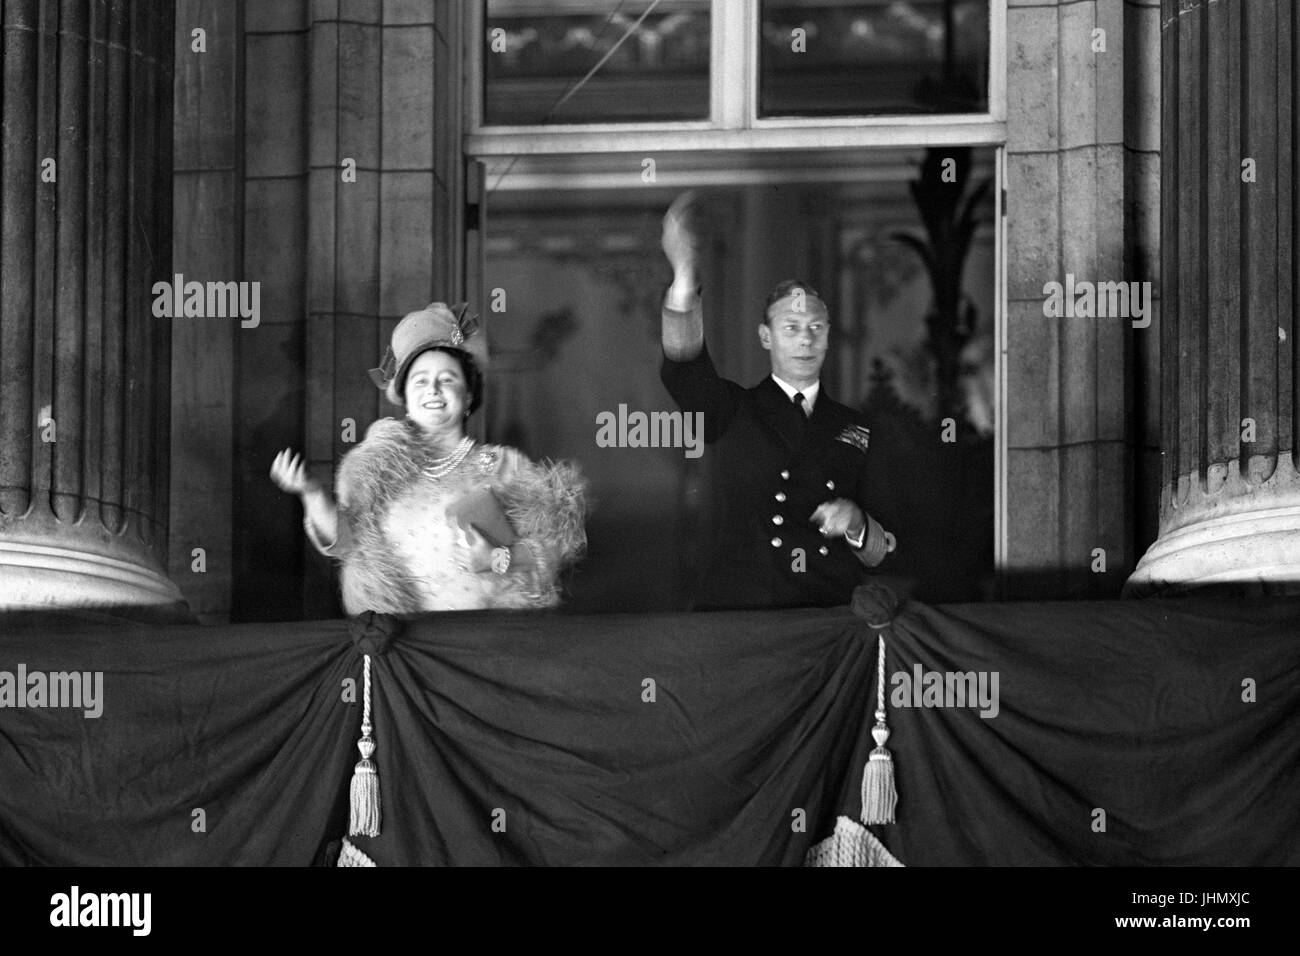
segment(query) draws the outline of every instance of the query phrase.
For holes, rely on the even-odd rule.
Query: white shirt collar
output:
[[[809,412],[814,408],[820,387],[820,380],[805,388],[799,389],[786,382],[774,374],[770,376],[792,402],[796,392],[802,392]]]

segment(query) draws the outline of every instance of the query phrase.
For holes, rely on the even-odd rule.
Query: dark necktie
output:
[[[806,397],[800,392],[796,392],[791,399],[793,415],[792,425],[794,430],[793,434],[796,447],[802,443],[803,436],[807,426],[807,417],[805,413],[806,405]]]

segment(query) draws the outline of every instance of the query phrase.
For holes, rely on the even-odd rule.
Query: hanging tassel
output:
[[[350,787],[350,816],[349,835],[374,837],[380,834],[380,794],[377,767],[372,758],[376,746],[371,735],[371,692],[370,657],[367,653],[364,657],[363,670],[363,705],[362,736],[357,744],[362,759],[356,764]]]
[[[866,824],[891,824],[895,822],[894,816],[898,798],[895,786],[892,756],[885,745],[891,735],[886,723],[885,698],[885,642],[882,634],[878,639],[878,652],[877,669],[878,673],[876,723],[871,732],[876,746],[871,752],[864,771],[861,794],[862,806],[862,822]]]

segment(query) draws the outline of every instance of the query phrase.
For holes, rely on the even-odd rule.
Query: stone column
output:
[[[1174,593],[1211,585],[1249,592],[1294,590],[1300,578],[1300,478],[1296,466],[1297,327],[1295,309],[1296,178],[1300,168],[1295,151],[1297,64],[1295,12],[1290,0],[1253,0],[1249,3],[1206,3],[1166,0],[1162,8],[1163,77],[1162,216],[1164,310],[1161,386],[1163,465],[1159,535],[1128,583],[1126,594]]]
[[[165,576],[169,433],[170,327],[152,316],[152,283],[171,272],[172,3],[167,0],[8,0],[3,5],[3,128],[0,143],[0,610],[81,606],[110,607],[150,605],[182,609],[180,592]]]

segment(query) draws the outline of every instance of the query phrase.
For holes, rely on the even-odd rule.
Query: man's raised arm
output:
[[[698,239],[695,194],[689,190],[677,198],[666,212],[663,223],[662,247],[673,271],[673,280],[665,296],[662,313],[662,342],[665,355],[670,360],[684,362],[695,359],[703,349],[703,320],[698,289]]]
[[[675,201],[664,216],[663,249],[673,270],[673,280],[664,297],[661,311],[664,360],[661,369],[661,380],[676,403],[685,412],[704,414],[704,441],[711,443],[721,436],[733,418],[742,388],[718,375],[704,342],[703,315],[698,286],[698,231],[694,226],[698,217],[693,193],[687,191]]]

